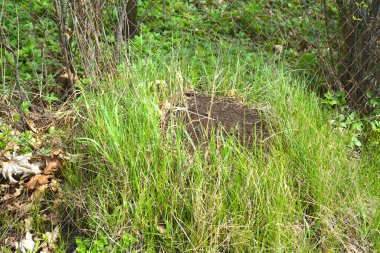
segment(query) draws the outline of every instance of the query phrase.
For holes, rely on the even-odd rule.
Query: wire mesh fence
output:
[[[127,63],[132,60],[135,51],[154,50],[169,50],[177,44],[184,44],[191,50],[208,43],[219,43],[223,41],[235,46],[240,46],[246,50],[267,55],[278,55],[294,67],[302,71],[322,86],[324,92],[331,89],[341,91],[352,106],[367,110],[370,99],[375,96],[379,96],[380,62],[380,0],[359,1],[355,0],[293,1],[283,1],[185,0],[181,1],[163,0],[139,1],[135,0],[121,1],[82,0],[26,1],[3,0],[1,6],[1,64],[2,80],[4,84],[15,83],[17,87],[29,87],[50,86],[49,91],[59,93],[69,93],[73,91],[76,81],[85,77],[110,73],[122,62]],[[57,82],[62,84],[58,92],[53,86]]]
[[[324,117],[320,117],[320,109],[310,112],[308,110],[315,103],[314,96],[299,96],[297,103],[288,102],[288,92],[278,92],[279,96],[268,101],[278,100],[282,106],[296,107],[286,111],[286,114],[278,113],[285,124],[272,132],[280,141],[273,153],[276,160],[279,153],[279,164],[268,169],[276,174],[277,167],[296,167],[289,172],[292,174],[304,175],[306,170],[312,170],[312,174],[321,174],[321,182],[325,181],[325,175],[331,179],[310,194],[309,189],[314,189],[314,176],[304,184],[304,177],[296,178],[302,182],[294,188],[294,195],[299,195],[299,187],[307,187],[301,198],[289,199],[294,202],[294,210],[300,210],[299,215],[290,214],[276,218],[279,221],[297,216],[294,222],[285,222],[285,226],[270,219],[271,213],[264,211],[256,215],[254,209],[252,219],[250,210],[247,212],[248,217],[242,216],[242,211],[251,209],[251,199],[261,199],[261,193],[268,196],[274,193],[267,190],[266,185],[261,192],[249,194],[240,201],[240,196],[236,195],[243,206],[249,203],[248,209],[240,208],[240,203],[234,208],[236,220],[230,219],[231,213],[229,208],[221,217],[223,221],[221,227],[218,219],[206,219],[201,228],[207,237],[199,236],[199,246],[192,248],[209,249],[204,238],[208,237],[209,231],[214,231],[214,227],[223,232],[209,241],[215,241],[219,251],[234,251],[232,245],[238,245],[237,248],[268,249],[280,248],[275,244],[264,245],[274,238],[286,237],[296,231],[295,236],[289,239],[295,251],[300,250],[298,242],[310,244],[314,249],[328,250],[328,248],[366,252],[373,247],[369,239],[372,236],[367,228],[364,234],[359,233],[363,226],[367,226],[367,219],[358,219],[359,215],[351,207],[351,202],[356,204],[356,198],[362,200],[364,206],[359,211],[366,215],[366,208],[372,209],[372,196],[363,200],[362,194],[343,204],[348,206],[347,210],[338,205],[336,211],[330,206],[321,213],[312,211],[325,203],[321,190],[332,181],[334,186],[324,192],[337,192],[336,197],[325,200],[335,204],[334,199],[342,200],[347,194],[345,182],[352,181],[352,185],[360,185],[361,182],[372,176],[370,173],[357,181],[353,178],[379,166],[375,163],[367,170],[364,169],[370,163],[366,160],[356,162],[362,138],[369,137],[365,148],[376,149],[380,145],[378,135],[380,133],[380,0],[0,0],[0,151],[4,147],[16,153],[16,149],[23,153],[33,151],[34,155],[56,154],[55,150],[62,150],[61,136],[55,129],[70,128],[69,135],[79,129],[79,136],[85,125],[74,126],[75,117],[82,116],[60,109],[70,100],[69,98],[78,94],[77,87],[96,90],[97,81],[112,81],[112,74],[119,78],[120,71],[127,72],[130,70],[140,73],[141,65],[135,68],[133,62],[144,64],[154,57],[173,57],[173,51],[184,62],[192,56],[190,71],[196,71],[209,63],[211,68],[215,66],[213,60],[218,60],[218,55],[213,55],[222,52],[224,57],[233,54],[229,61],[221,67],[229,68],[228,64],[239,64],[232,61],[255,61],[257,57],[287,63],[296,75],[302,75],[313,87],[313,90],[318,90],[325,100],[335,106],[328,118],[339,134],[330,137],[331,125],[321,127]],[[168,132],[173,130],[166,126],[168,119],[160,116],[166,115],[166,106],[170,103],[164,99],[158,103],[150,103],[155,94],[140,98],[134,92],[119,93],[119,90],[109,90],[110,112],[116,111],[114,122],[113,116],[107,117],[107,110],[99,114],[97,125],[112,126],[112,128],[99,128],[99,134],[87,137],[105,139],[100,145],[109,145],[111,151],[113,147],[115,151],[115,165],[125,170],[135,167],[139,173],[145,165],[149,174],[147,177],[142,173],[147,183],[152,186],[152,193],[156,192],[150,179],[151,169],[161,168],[160,159],[163,161],[163,167],[180,165],[176,156],[181,156],[182,150],[172,155],[172,150],[163,147],[171,145],[179,147],[175,141],[180,138],[181,132]],[[126,175],[118,179],[119,174],[112,174],[114,167],[104,167],[106,173],[101,173],[97,161],[104,164],[103,157],[84,149],[84,163],[78,162],[78,169],[106,176],[115,181],[117,191],[127,188],[126,196],[132,191],[124,185],[129,179]],[[242,85],[250,86],[249,81],[254,80],[254,93],[263,94],[259,89],[262,82],[260,75],[251,74],[243,78],[235,77],[248,70],[255,74],[254,64],[248,63],[241,68],[231,67],[233,74],[227,78],[208,75],[200,71],[199,82],[212,82],[214,81],[234,82],[236,78]],[[144,241],[150,241],[144,237],[145,233],[158,238],[155,229],[158,225],[158,232],[164,236],[167,225],[156,215],[152,220],[153,226],[140,232],[140,222],[133,221],[125,214],[125,222],[116,222],[125,228],[131,225],[139,227],[136,229],[137,247],[142,252]],[[170,88],[166,81],[155,78],[163,73],[149,73],[146,78],[120,78],[127,88],[140,85],[140,79],[147,93]],[[216,190],[219,192],[219,181],[227,176],[226,185],[235,180],[234,175],[244,175],[247,168],[255,163],[263,149],[256,149],[247,163],[243,159],[241,171],[235,171],[235,163],[225,165],[226,172],[222,179],[205,173],[205,179],[218,182]],[[178,221],[189,216],[187,205],[182,204],[188,201],[173,203],[181,208],[167,215],[173,220],[173,228],[195,234],[197,230],[192,228],[192,217],[182,225]],[[194,115],[208,115],[205,127],[208,132],[208,120],[219,116],[211,115],[211,105],[215,99],[206,97],[204,104],[210,104],[203,112],[194,109]],[[185,249],[188,240],[181,235],[170,243],[179,253]],[[269,231],[282,230],[282,227],[290,227],[284,234],[271,233],[267,238],[266,231],[258,238],[255,237],[269,224],[275,224]],[[378,113],[367,118],[376,119],[362,124],[355,114],[358,109],[364,113]],[[147,139],[162,133],[163,136],[170,133],[173,134],[173,143],[169,134],[169,141],[154,143]],[[145,108],[164,108],[157,117],[157,128],[150,124],[153,113]],[[116,208],[121,210],[126,206],[112,206],[110,210],[101,211],[109,221],[109,217],[115,217]],[[81,210],[92,204],[79,201],[80,208],[75,203],[74,207],[80,209],[73,218],[80,217],[80,223],[88,218],[82,219]],[[248,117],[261,123],[261,111],[252,111]],[[134,147],[138,147],[139,155],[141,150],[148,152],[147,156],[135,157]],[[243,226],[244,238],[236,241],[231,240],[229,229],[237,229],[230,233],[240,239]],[[342,181],[342,187],[329,177],[333,171],[337,179],[346,178]],[[178,186],[178,192],[188,188],[188,181],[185,177],[183,183]],[[13,229],[0,233],[0,241],[3,242],[4,235],[13,234]],[[181,82],[172,82],[182,88],[182,79],[186,74],[178,73]],[[374,137],[361,133],[372,127]],[[266,211],[271,206],[272,198],[263,203]],[[130,166],[129,159],[141,160],[142,166],[139,163]],[[12,128],[3,124],[3,118],[12,121]],[[230,203],[230,198],[221,199],[220,206]],[[192,82],[198,82],[198,73],[189,78]],[[84,178],[83,187],[86,187],[92,176]],[[256,139],[255,135],[241,142],[244,144]],[[17,103],[17,112],[14,105],[3,107],[3,103]],[[129,233],[130,229],[116,231],[119,238],[125,231]],[[168,79],[176,78],[177,72],[164,77]],[[90,211],[86,215],[99,218],[98,214]],[[241,112],[243,125],[247,116],[245,111]],[[263,171],[261,165],[248,171]],[[228,195],[232,187],[228,186],[222,195]],[[353,173],[352,179],[348,175],[360,170],[363,163],[363,173]],[[263,179],[273,185],[271,175]],[[155,208],[163,210],[159,203],[152,203]],[[94,96],[94,104],[104,105]],[[226,114],[226,106],[219,110],[220,114]],[[177,177],[173,170],[164,171],[165,174],[172,174]],[[227,94],[235,97],[236,93],[230,89]],[[119,100],[119,97],[134,98],[135,100]],[[309,142],[315,137],[317,141],[310,147]],[[50,207],[45,208],[45,201],[43,201],[43,209],[50,213]],[[303,112],[292,119],[293,112]],[[161,155],[167,152],[171,155],[162,159]],[[220,164],[234,157],[228,155]],[[151,199],[165,199],[164,194]],[[289,209],[275,209],[275,214]],[[202,87],[199,83],[192,83],[192,87]],[[225,87],[242,87],[234,83]],[[236,109],[230,108],[230,114],[236,114]],[[194,58],[203,63],[194,65]],[[253,122],[249,124],[254,127],[253,135],[257,132]],[[78,197],[87,200],[86,193]],[[124,167],[120,165],[117,159],[123,160]],[[269,88],[282,89],[275,84]],[[260,139],[268,130],[259,133]],[[174,70],[170,66],[162,72]],[[266,164],[267,155],[264,154],[263,163]],[[156,245],[169,242],[159,240]],[[198,119],[189,117],[189,121],[198,121]],[[309,104],[304,99],[311,99],[313,103]],[[134,203],[135,199],[126,200],[128,203]],[[368,191],[367,186],[363,188],[363,193]],[[236,186],[240,188],[240,177]],[[283,193],[289,195],[293,189]],[[342,103],[344,106],[336,106],[336,103]],[[277,181],[281,182],[283,172]],[[319,195],[324,201],[318,202]],[[144,103],[134,103],[142,99]],[[191,134],[191,129],[183,129]],[[149,167],[157,162],[157,167]],[[293,181],[282,185],[292,185]],[[164,180],[170,183],[177,180]],[[131,217],[134,217],[134,210],[131,211]],[[192,112],[190,106],[186,113]],[[130,118],[137,120],[132,124]],[[272,141],[271,136],[264,139]],[[164,65],[171,61],[162,61]],[[276,92],[268,93],[272,97]],[[321,119],[314,120],[313,115]],[[36,142],[45,142],[45,144],[36,144]],[[232,181],[229,178],[233,170]],[[168,187],[177,187],[176,183]],[[233,189],[233,195],[239,192]],[[196,217],[202,217],[203,211]],[[82,152],[82,147],[75,152]],[[205,158],[210,152],[207,149]],[[104,227],[112,227],[107,223]],[[256,238],[251,246],[252,238]],[[177,64],[177,58],[172,61]],[[266,75],[274,74],[276,70]],[[20,127],[20,117],[23,127]],[[13,131],[16,128],[24,130]],[[257,223],[262,218],[265,221]],[[342,221],[336,226],[338,220]],[[142,128],[147,128],[145,133]],[[110,133],[112,138],[107,138]]]

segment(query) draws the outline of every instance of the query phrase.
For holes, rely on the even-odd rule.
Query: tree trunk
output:
[[[340,64],[338,68],[340,82],[343,84],[344,88],[348,94],[352,104],[361,107],[366,103],[366,96],[368,92],[375,92],[379,87],[379,82],[380,62],[379,58],[380,30],[380,0],[376,0],[368,1],[368,6],[357,4],[357,1],[349,0],[341,0],[337,2],[340,13],[340,24],[342,28],[343,44],[340,50]]]
[[[124,15],[124,22],[123,26],[122,35],[124,40],[127,40],[131,38],[137,33],[138,27],[137,21],[138,7],[138,1],[136,0],[128,0],[128,2],[126,8],[126,15]]]

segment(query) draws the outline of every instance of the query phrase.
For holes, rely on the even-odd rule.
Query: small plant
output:
[[[102,252],[106,252],[106,251],[104,247],[108,244],[108,242],[107,238],[103,239],[105,238],[98,239],[93,241],[92,243],[90,239],[86,239],[78,238],[76,240],[77,247],[76,250],[78,253],[89,253]]]
[[[0,123],[0,150],[3,150],[6,146],[9,141],[11,135],[11,131],[9,127],[1,122]]]
[[[15,137],[16,142],[17,142],[20,147],[20,151],[23,155],[24,154],[32,152],[32,144],[34,140],[33,137],[33,133],[30,131],[25,131],[19,136]]]
[[[53,102],[58,101],[59,99],[57,95],[53,93],[47,93],[44,97],[44,99],[49,106],[51,106]]]
[[[22,102],[21,106],[21,110],[25,113],[29,113],[31,105],[29,101],[25,101],[27,102]]]
[[[31,131],[27,131],[20,133],[19,132],[12,129],[11,127],[4,123],[0,122],[0,150],[7,151],[11,151],[19,150],[19,152],[23,154],[30,153],[32,150],[32,146],[35,140],[33,133]]]
[[[367,97],[369,101],[367,106],[371,109],[373,116],[368,117],[364,117],[358,113],[350,109],[346,102],[346,93],[342,91],[336,92],[328,92],[323,96],[325,97],[322,101],[322,103],[327,105],[331,108],[335,110],[335,113],[330,121],[330,123],[337,127],[344,129],[350,129],[354,132],[351,141],[351,145],[354,147],[361,147],[362,145],[361,140],[366,139],[370,134],[375,133],[380,133],[380,99],[378,96],[374,96],[372,93],[368,93]]]
[[[375,96],[370,92],[366,94],[369,101],[368,104],[369,108],[372,110],[374,115],[379,115],[380,113],[380,96]]]
[[[110,242],[108,238],[108,237],[103,234],[102,234],[96,239],[92,241],[89,239],[77,238],[76,241],[77,246],[76,251],[79,253],[105,253],[109,252],[108,246],[110,246]],[[137,238],[136,240],[132,235],[128,234],[124,234],[117,243],[118,246],[112,251],[117,253],[120,252],[125,252],[125,248],[126,249],[130,248],[133,244],[137,242]]]

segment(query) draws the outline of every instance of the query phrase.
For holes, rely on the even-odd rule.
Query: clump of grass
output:
[[[76,220],[79,227],[84,226],[92,243],[103,237],[107,243],[101,247],[116,250],[141,250],[145,252],[173,251],[216,252],[225,251],[242,252],[274,251],[278,252],[353,251],[370,251],[379,246],[379,198],[376,192],[379,187],[377,171],[373,163],[367,163],[368,167],[364,169],[354,150],[350,148],[351,134],[348,130],[343,132],[333,129],[328,123],[329,113],[320,107],[317,95],[309,90],[306,81],[292,78],[286,67],[258,56],[232,53],[225,48],[204,63],[199,56],[183,57],[180,51],[176,51],[166,58],[136,56],[132,64],[119,79],[102,84],[96,93],[82,95],[79,107],[86,118],[83,127],[80,150],[85,149],[84,159],[74,164],[66,170],[66,203],[84,219]],[[247,103],[256,107],[265,106],[270,113],[272,125],[270,143],[265,149],[257,148],[254,152],[240,146],[231,138],[222,140],[222,146],[217,149],[217,135],[206,147],[190,152],[184,138],[186,134],[183,126],[163,127],[162,121],[165,105],[174,105],[183,98],[184,91],[191,89],[203,90],[214,94],[239,96]],[[99,247],[90,242],[88,247]]]

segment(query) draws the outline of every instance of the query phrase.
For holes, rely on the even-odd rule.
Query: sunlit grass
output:
[[[131,65],[124,68],[120,78],[102,84],[96,92],[83,94],[78,105],[78,112],[86,118],[80,131],[78,150],[85,151],[83,159],[66,170],[66,203],[77,213],[78,225],[86,228],[91,240],[107,237],[109,250],[140,250],[144,252],[251,252],[268,251],[272,252],[359,251],[375,250],[379,246],[378,171],[373,161],[367,162],[364,170],[358,154],[350,148],[351,132],[334,130],[328,123],[329,113],[321,108],[317,95],[312,92],[305,81],[292,78],[286,67],[259,56],[240,52],[225,46],[205,61],[200,55],[188,56],[177,50],[166,56],[136,56]],[[251,106],[265,110],[269,118],[270,136],[263,145],[252,151],[240,146],[231,139],[222,139],[220,148],[219,135],[205,148],[190,151],[184,127],[175,120],[169,120],[169,126],[164,124],[165,115],[183,99],[184,91],[194,89],[223,96],[234,96]],[[127,244],[121,238],[126,235],[132,238]]]

